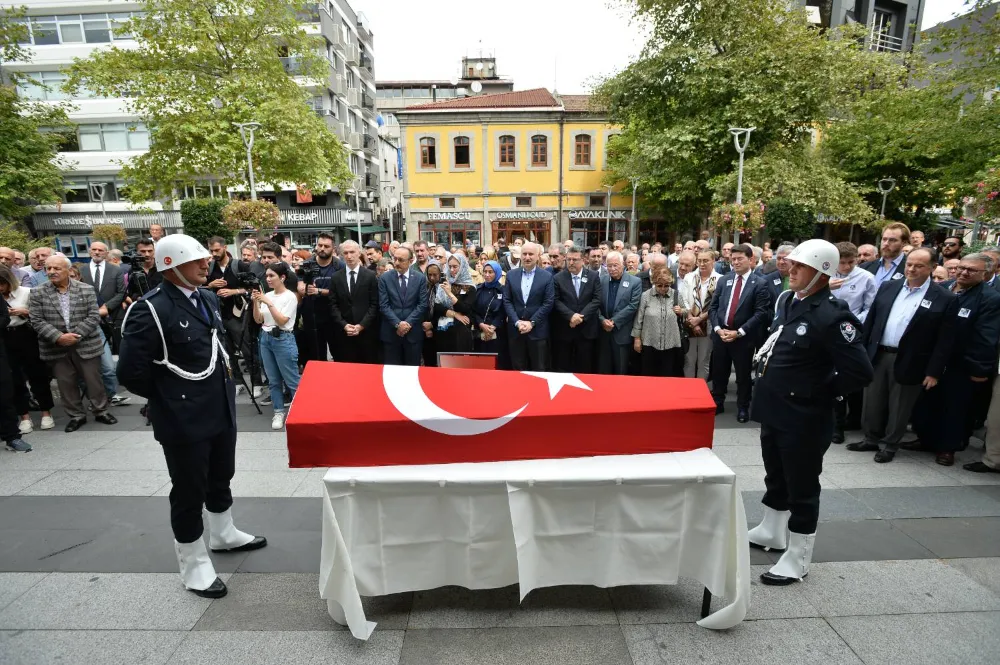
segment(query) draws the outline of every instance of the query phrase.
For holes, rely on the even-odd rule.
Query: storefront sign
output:
[[[89,232],[95,225],[106,224],[120,225],[129,230],[147,230],[151,224],[161,224],[164,228],[177,230],[181,228],[180,212],[174,211],[164,211],[148,213],[128,212],[117,212],[110,212],[106,216],[98,212],[94,213],[34,213],[33,218],[34,227],[36,231],[80,231]]]
[[[472,214],[469,212],[431,212],[427,214],[427,221],[451,221],[456,220],[473,221]]]
[[[506,211],[506,212],[497,212],[494,219],[498,221],[507,220],[532,220],[536,219],[543,220],[547,220],[551,219],[551,213],[547,212],[533,211]]]
[[[609,215],[607,210],[597,210],[587,209],[585,210],[570,210],[568,216],[570,220],[583,219],[606,220],[610,218],[612,220],[627,220],[630,211],[624,210],[611,210]]]

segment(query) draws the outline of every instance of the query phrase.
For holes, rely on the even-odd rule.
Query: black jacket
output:
[[[766,326],[772,307],[770,293],[763,277],[753,275],[750,271],[744,275],[745,280],[735,314],[732,328],[738,330],[742,328],[748,338],[753,339]],[[709,331],[714,331],[716,326],[725,329],[731,294],[735,287],[736,272],[732,272],[719,278],[712,302],[709,308],[709,316],[707,320]]]
[[[355,289],[352,294],[348,287],[349,270],[337,270],[330,280],[330,315],[336,330],[343,334],[344,325],[362,325],[364,329],[360,335],[376,338],[378,333],[378,313],[379,305],[378,280],[374,272],[365,269],[364,265],[358,265]]]
[[[996,374],[998,363],[998,345],[1000,345],[1000,295],[987,284],[982,283],[957,296],[957,312],[955,334],[956,340],[948,366],[949,372],[955,370],[971,377],[989,377]]]
[[[921,303],[901,338],[894,364],[894,375],[897,382],[903,385],[918,385],[927,377],[941,378],[953,348],[957,309],[957,298],[932,280]],[[907,283],[905,279],[885,281],[879,289],[867,315],[863,331],[863,340],[870,360],[874,362],[894,301]]]
[[[551,333],[554,340],[567,341],[581,338],[592,340],[597,338],[599,330],[600,280],[598,273],[585,268],[581,273],[580,296],[577,298],[573,285],[572,274],[568,271],[562,271],[555,276],[555,300],[551,317]],[[570,318],[578,312],[584,316],[584,322],[572,329],[569,325]],[[588,280],[584,284],[583,279]]]
[[[209,265],[209,271],[206,284],[210,283],[217,279],[224,279],[227,285],[218,288],[235,289],[242,288],[237,277],[238,265],[236,261],[229,254],[229,259],[227,264],[224,269],[217,261],[212,260]],[[223,298],[219,296],[220,306],[220,311],[223,319],[228,319],[233,318],[233,306],[238,299],[243,300],[243,295],[235,295]],[[211,289],[214,293],[220,289],[209,287],[205,287]]]
[[[211,290],[202,288],[197,290],[209,316],[208,320],[175,285],[165,280],[161,285],[131,306],[123,326],[117,373],[118,381],[132,392],[148,399],[148,413],[155,439],[162,445],[187,445],[191,442],[211,438],[236,427],[235,414],[235,386],[219,349],[214,373],[201,380],[190,380],[179,376],[154,360],[163,360],[164,352],[160,334],[150,311],[150,306],[154,307],[164,334],[170,363],[188,372],[199,373],[211,366],[213,328],[219,341],[226,340],[218,300]]]

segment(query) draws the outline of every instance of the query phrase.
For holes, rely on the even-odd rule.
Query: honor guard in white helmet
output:
[[[201,597],[218,598],[227,594],[226,585],[218,578],[202,537],[204,529],[203,510],[209,525],[209,545],[213,552],[248,551],[266,546],[266,539],[239,531],[233,524],[230,484],[235,468],[236,421],[233,367],[224,345],[224,332],[218,301],[212,291],[201,288],[207,278],[210,253],[199,241],[187,235],[177,234],[164,237],[155,245],[155,262],[163,283],[130,306],[122,325],[122,341],[117,372],[119,381],[134,393],[148,399],[147,414],[157,440],[162,446],[172,485],[169,497],[172,529],[181,578],[185,587]]]
[[[761,447],[765,471],[764,520],[748,533],[751,547],[784,552],[776,565],[760,577],[763,584],[784,585],[803,579],[809,572],[818,521],[822,461],[833,434],[835,400],[870,384],[874,371],[862,343],[861,325],[845,303],[831,296],[828,284],[838,265],[840,255],[834,244],[815,238],[798,245],[790,254],[789,289],[778,296],[769,336],[754,359],[757,373],[750,417],[761,424]]]

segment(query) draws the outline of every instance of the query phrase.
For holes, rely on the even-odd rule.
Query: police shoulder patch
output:
[[[856,327],[850,322],[845,322],[840,323],[840,331],[845,340],[849,343],[853,343],[857,337],[858,331]]]

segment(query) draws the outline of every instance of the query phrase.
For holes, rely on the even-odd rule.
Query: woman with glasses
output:
[[[652,288],[643,293],[636,314],[631,335],[634,340],[634,350],[639,353],[643,376],[682,377],[684,359],[682,351],[681,317],[687,316],[687,312],[683,307],[676,289],[671,288],[673,281],[672,274],[666,266],[658,265],[653,268],[651,275]]]
[[[435,305],[437,320],[436,326],[437,352],[468,352],[473,350],[472,318],[477,290],[473,282],[468,261],[461,252],[455,252],[448,260],[447,282],[441,285],[449,300],[448,305]]]
[[[266,283],[273,290],[266,294],[258,290],[251,292],[254,305],[253,318],[262,328],[259,339],[259,354],[266,372],[274,413],[271,426],[273,430],[280,430],[284,427],[285,413],[282,384],[287,387],[291,401],[294,397],[299,381],[298,350],[293,331],[298,303],[297,294],[286,288],[285,281],[291,269],[283,261],[268,265],[265,275]]]

